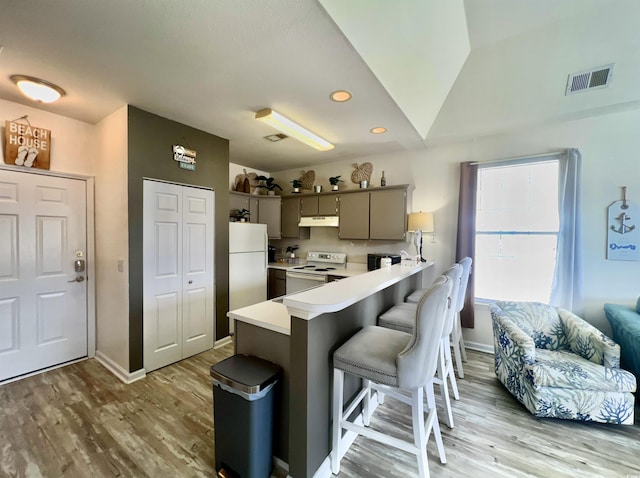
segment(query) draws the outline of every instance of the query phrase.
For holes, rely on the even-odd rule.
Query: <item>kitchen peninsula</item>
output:
[[[332,353],[364,326],[376,324],[378,315],[406,297],[410,292],[431,282],[433,261],[408,265],[398,264],[328,283],[318,287],[229,312],[227,316],[236,320],[235,353],[254,355],[280,365],[284,371],[282,383],[278,390],[275,421],[274,455],[289,466],[289,475],[293,477],[329,476],[330,428],[332,381]],[[359,380],[345,381],[345,397],[348,401],[360,387]]]

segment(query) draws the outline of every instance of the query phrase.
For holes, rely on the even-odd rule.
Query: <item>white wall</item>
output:
[[[268,177],[271,175],[268,172],[259,170],[241,165],[233,163],[229,163],[229,190],[232,191],[235,184],[235,179],[237,174],[243,174],[245,169],[247,173],[255,173],[259,176],[262,175]]]
[[[628,200],[640,203],[640,168],[638,164],[638,132],[640,128],[640,110],[631,110],[567,122],[530,127],[506,134],[481,138],[467,142],[434,147],[422,152],[412,152],[364,158],[355,162],[370,161],[374,167],[372,185],[379,185],[380,172],[384,169],[388,184],[409,184],[414,185],[412,211],[433,211],[435,215],[436,243],[425,242],[424,255],[436,261],[436,272],[442,272],[454,259],[456,242],[459,163],[465,161],[481,161],[550,152],[572,147],[578,147],[583,156],[584,231],[585,309],[584,318],[606,333],[611,333],[603,311],[604,302],[633,304],[640,293],[640,262],[606,261],[606,209],[613,202],[620,199],[620,186],[628,186]],[[331,230],[313,229],[310,241],[277,241],[276,247],[298,242],[304,250],[314,247],[341,250],[354,255],[362,263],[367,250],[387,250],[411,245],[401,243],[379,244],[375,241],[359,241],[353,245],[350,241],[340,241]],[[464,330],[467,342],[492,347],[491,321],[486,308],[476,307],[476,328]],[[307,167],[316,171],[316,184],[328,185],[327,177],[340,174],[348,181],[340,187],[356,188],[349,180],[352,160]],[[300,175],[299,169],[277,173],[276,180],[281,184]]]
[[[94,125],[20,104],[0,99],[0,124],[3,132],[2,137],[3,161],[4,163],[4,132],[6,120],[14,120],[26,114],[31,125],[41,127],[51,131],[51,148],[50,171],[63,172],[84,175],[93,175],[93,143]]]
[[[129,306],[128,215],[128,154],[127,115],[128,107],[125,106],[108,116],[96,125],[96,159],[95,163],[96,185],[95,225],[96,231],[96,267],[97,351],[119,365],[125,372],[129,371]]]

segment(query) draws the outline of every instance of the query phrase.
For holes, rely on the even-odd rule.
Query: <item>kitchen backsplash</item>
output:
[[[367,253],[394,253],[399,254],[403,249],[410,254],[416,254],[415,247],[411,242],[397,242],[374,240],[342,240],[338,238],[338,228],[328,227],[316,227],[310,229],[310,239],[305,240],[295,239],[290,239],[270,240],[269,243],[276,248],[276,258],[284,258],[289,256],[285,252],[287,246],[294,245],[300,246],[295,252],[298,258],[305,259],[307,255],[308,251],[336,252],[347,253],[347,262],[367,263]]]

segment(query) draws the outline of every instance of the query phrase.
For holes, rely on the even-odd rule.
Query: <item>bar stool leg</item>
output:
[[[432,427],[434,436],[438,450],[441,463],[446,463],[446,456],[438,420],[437,420],[435,399],[433,386],[433,382],[429,382],[424,388],[427,400],[427,404],[429,411],[430,416],[435,417],[432,424],[428,427]]]
[[[425,426],[424,420],[423,397],[423,389],[412,390],[412,419],[414,439],[414,443],[417,449],[417,457],[419,473],[419,478],[429,478],[429,472],[426,447],[427,449]]]
[[[445,347],[449,347],[449,341],[447,336],[440,343],[438,355],[438,361],[437,372],[439,380],[440,390],[445,410],[448,428],[453,428],[454,424],[453,419],[447,381],[448,370],[445,357]]]
[[[445,363],[447,364],[446,375],[449,378],[455,400],[460,400],[460,398],[454,373],[453,368],[453,362],[451,354],[450,343],[447,337],[445,348]]]
[[[334,368],[333,387],[332,428],[332,449],[330,458],[332,474],[338,474],[340,471],[340,463],[341,459],[340,450],[342,434],[342,429],[341,425],[343,408],[343,399],[344,371]]]
[[[365,396],[363,400],[363,425],[367,427],[370,425],[370,418],[372,414],[370,403],[371,397],[371,381],[366,379],[362,379],[363,387],[367,390]]]

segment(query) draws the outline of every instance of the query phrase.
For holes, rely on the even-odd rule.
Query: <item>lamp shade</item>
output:
[[[410,213],[408,216],[408,231],[415,231],[420,230],[425,233],[431,233],[435,232],[434,223],[434,217],[433,213],[429,212],[420,212],[416,213]]]

